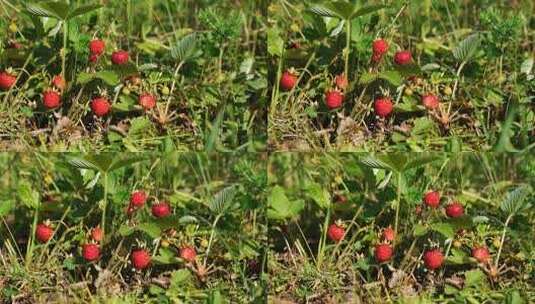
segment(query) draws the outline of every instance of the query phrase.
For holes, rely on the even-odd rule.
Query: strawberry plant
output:
[[[267,32],[268,50],[273,68],[270,82],[272,89],[268,132],[272,150],[312,151],[444,151],[448,152],[475,151],[517,152],[529,150],[533,145],[534,120],[533,99],[533,25],[533,3],[529,1],[516,1],[512,3],[472,1],[389,1],[325,0],[287,1],[272,1],[268,9],[270,20],[273,25]],[[339,95],[333,96],[333,89],[341,89],[344,101]],[[286,71],[293,71],[291,78]]]
[[[238,3],[206,1],[186,1],[174,3],[165,0],[139,1],[32,1],[8,0],[2,7],[3,18],[0,25],[10,30],[0,33],[0,114],[1,147],[9,149],[42,147],[51,151],[79,150],[114,151],[118,150],[143,151],[148,149],[165,151],[182,150],[232,150],[263,151],[266,139],[267,67],[265,56],[265,21],[264,17],[265,3],[253,2],[242,5]]]
[[[268,270],[271,279],[270,300],[274,303],[376,303],[482,303],[486,302],[529,303],[535,298],[533,226],[535,222],[534,198],[535,160],[532,155],[476,154],[371,154],[357,153],[303,154],[279,153],[270,158],[268,188],[269,249]],[[341,195],[347,199],[342,205],[338,200]]]
[[[0,302],[60,302],[67,299],[77,302],[96,302],[117,301],[127,303],[149,302],[154,303],[171,303],[175,301],[213,303],[261,303],[265,296],[265,236],[264,187],[266,180],[264,155],[255,154],[233,157],[203,154],[122,154],[110,153],[86,155],[84,154],[0,154],[0,163],[5,170],[1,173],[2,194],[0,208],[1,227],[0,232]]]

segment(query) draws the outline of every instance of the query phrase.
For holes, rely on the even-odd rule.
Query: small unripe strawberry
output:
[[[462,246],[462,242],[458,240],[454,240],[453,242],[453,246],[456,248],[461,248]]]
[[[113,52],[111,58],[112,63],[118,65],[122,65],[127,63],[129,59],[129,53],[126,51],[122,50],[118,50],[118,51]]]
[[[95,242],[100,242],[103,238],[103,232],[101,228],[100,227],[96,227],[91,230],[91,236],[92,240],[97,241]]]
[[[89,48],[91,55],[99,56],[103,54],[105,50],[105,44],[103,40],[97,39],[95,39],[89,42]]]
[[[151,256],[149,252],[147,250],[143,249],[136,249],[131,252],[131,261],[135,269],[141,270],[146,268],[150,265],[151,261]]]
[[[395,230],[390,227],[388,227],[384,229],[382,235],[383,239],[387,241],[394,241],[395,237]]]
[[[57,92],[53,91],[45,91],[43,94],[43,102],[44,106],[48,109],[54,109],[58,107],[60,105],[61,97]]]
[[[330,90],[326,92],[325,97],[325,101],[327,108],[331,110],[334,109],[341,107],[341,106],[343,102],[344,96],[340,91],[336,90]]]
[[[382,97],[384,98],[379,98],[375,100],[374,105],[374,110],[376,115],[380,117],[385,118],[389,116],[393,110],[393,104],[391,99],[387,97]]]
[[[107,99],[103,97],[97,97],[92,100],[91,104],[91,108],[93,112],[96,116],[101,117],[105,116],[110,110],[111,106]]]
[[[335,242],[339,242],[344,236],[345,234],[345,230],[343,227],[339,226],[336,224],[331,224],[328,228],[328,229],[327,233],[329,238]]]
[[[457,218],[463,216],[464,212],[464,209],[462,205],[458,202],[453,202],[446,206],[446,212],[447,216],[454,218]]]
[[[384,244],[379,244],[375,246],[375,258],[378,263],[382,263],[390,260],[393,254],[393,248],[388,244],[386,244],[382,243]]]
[[[473,258],[474,257],[478,262],[482,263],[486,263],[488,262],[490,258],[490,254],[488,249],[485,247],[474,247],[471,252]]]
[[[54,229],[45,223],[42,223],[37,225],[36,230],[36,237],[39,242],[44,243],[48,242],[52,237],[54,233]]]
[[[437,109],[439,106],[439,100],[437,96],[432,94],[428,94],[423,96],[422,96],[421,100],[423,105],[428,109],[431,110]]]
[[[184,247],[180,249],[180,257],[186,261],[190,262],[194,262],[197,254],[196,253],[195,249],[192,247]]]
[[[145,110],[149,110],[153,108],[156,104],[156,99],[153,95],[146,93],[139,96],[139,103]]]
[[[394,58],[394,62],[399,65],[406,65],[412,62],[412,55],[410,51],[399,51],[395,53]]]
[[[82,248],[82,255],[85,260],[89,262],[95,261],[99,259],[100,257],[100,248],[97,244],[89,243],[88,244],[84,244]]]
[[[385,54],[387,53],[389,46],[388,42],[386,40],[382,39],[377,39],[372,43],[373,55],[379,57],[379,59]]]
[[[432,249],[427,251],[424,254],[424,261],[425,267],[431,270],[434,270],[440,268],[444,260],[444,257],[442,253],[439,249]]]
[[[153,204],[151,209],[153,216],[155,216],[157,218],[162,218],[167,216],[171,214],[171,209],[170,205],[166,202],[158,202],[160,203]]]
[[[336,87],[340,89],[340,90],[344,90],[346,89],[348,85],[348,81],[347,77],[343,74],[342,74],[335,76],[335,83]]]
[[[427,206],[432,208],[436,208],[439,206],[440,202],[440,193],[437,191],[430,191],[426,193],[424,197],[424,202]]]
[[[130,199],[130,205],[136,208],[138,208],[143,207],[146,202],[147,198],[147,197],[146,193],[142,190],[137,190],[132,193]]]
[[[280,81],[280,85],[283,90],[288,91],[292,90],[295,86],[297,82],[298,78],[298,77],[293,71],[289,70],[286,70],[282,75]]]
[[[16,82],[16,76],[4,71],[2,72],[0,72],[0,89],[5,90],[7,90],[11,88]]]
[[[55,75],[52,80],[52,84],[58,89],[60,90],[64,90],[66,86],[66,82],[64,78],[60,75]]]

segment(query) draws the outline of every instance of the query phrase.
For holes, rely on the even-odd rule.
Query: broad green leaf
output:
[[[209,201],[208,206],[213,213],[220,214],[224,213],[228,210],[233,206],[235,196],[236,196],[238,188],[237,185],[232,185],[225,188],[220,191]]]
[[[177,290],[190,281],[191,277],[191,272],[187,269],[181,269],[172,272],[170,281],[171,283],[170,289],[177,289]]]
[[[82,5],[74,9],[69,11],[66,17],[67,20],[78,16],[83,15],[92,11],[102,8],[102,5],[98,4],[85,4],[87,5]]]
[[[298,200],[290,202],[285,193],[284,189],[279,186],[275,186],[271,191],[268,197],[268,209],[267,214],[268,218],[276,220],[283,220],[293,218],[297,216],[304,208],[304,200]]]
[[[14,208],[15,206],[15,202],[12,200],[2,200],[0,203],[0,217],[3,217],[10,213]]]
[[[44,2],[29,3],[26,6],[27,11],[36,16],[43,17],[48,17],[57,19],[61,20],[65,20],[67,18],[69,11],[69,4],[63,2],[49,1]]]
[[[323,209],[328,209],[331,204],[331,198],[330,194],[328,190],[317,183],[312,183],[307,186],[307,193],[314,201],[318,206],[319,207]]]
[[[428,230],[427,227],[424,226],[420,224],[416,224],[413,229],[413,235],[418,237],[426,234]]]
[[[385,5],[369,5],[360,8],[354,12],[352,14],[350,18],[352,19],[373,13],[384,8],[385,8],[389,7]]]
[[[479,48],[481,41],[479,34],[476,33],[469,36],[462,41],[453,51],[453,55],[457,60],[461,62],[470,60],[471,58],[476,52]]]
[[[487,283],[487,278],[485,273],[479,269],[473,269],[475,270],[470,270],[465,272],[465,286],[468,287],[475,287],[488,284]]]
[[[196,33],[191,33],[181,38],[171,49],[171,56],[175,59],[179,61],[186,61],[194,58],[197,52],[198,37]]]
[[[28,182],[24,181],[18,186],[18,194],[19,198],[22,202],[24,204],[28,207],[34,209],[38,209],[40,205],[40,197],[39,192],[38,192],[32,188],[32,187]]]
[[[455,236],[455,232],[454,228],[451,224],[445,223],[434,223],[431,225],[431,229],[442,234],[443,235],[447,238],[452,238]]]
[[[515,214],[530,207],[530,205],[526,199],[530,195],[532,188],[528,185],[521,185],[513,190],[507,193],[507,194],[503,200],[500,205],[500,209],[508,214]]]
[[[157,255],[152,258],[153,261],[157,264],[167,265],[172,264],[176,264],[180,263],[180,259],[179,259],[174,251],[168,248],[160,248]]]
[[[276,56],[280,57],[283,55],[284,49],[284,41],[281,37],[279,29],[275,27],[273,27],[269,29],[268,28],[267,33],[268,53],[272,56]]]

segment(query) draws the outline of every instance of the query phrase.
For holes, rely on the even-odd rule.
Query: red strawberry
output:
[[[377,116],[384,118],[385,118],[390,115],[393,109],[393,104],[391,99],[387,97],[382,97],[384,98],[379,98],[375,100],[374,105],[374,110]]]
[[[89,42],[89,48],[91,55],[99,56],[103,54],[105,50],[105,44],[103,40],[97,39],[95,39]]]
[[[380,57],[385,54],[387,53],[389,46],[388,42],[386,40],[382,39],[378,39],[374,41],[372,45],[373,53],[374,55],[378,55]]]
[[[110,110],[111,106],[107,99],[103,97],[97,97],[92,100],[91,104],[91,108],[95,115],[99,117],[102,117],[106,115]]]
[[[412,55],[410,51],[398,51],[397,53],[396,51],[394,58],[394,62],[399,65],[406,65],[412,62]]]
[[[481,263],[486,263],[488,262],[490,258],[490,254],[488,249],[485,247],[474,247],[471,252],[472,256],[473,257]]]
[[[147,199],[147,197],[146,193],[142,190],[139,190],[132,193],[130,199],[130,205],[133,207],[138,208],[143,207]]]
[[[47,224],[46,223],[42,223],[37,225],[36,230],[36,237],[39,242],[44,243],[48,242],[52,237],[54,233],[54,229]]]
[[[429,191],[431,192],[427,192],[424,197],[424,203],[428,206],[432,208],[436,208],[439,206],[440,202],[440,195],[438,191]]]
[[[462,205],[458,202],[453,202],[446,206],[446,213],[449,217],[456,218],[463,216],[464,212],[464,209]]]
[[[166,202],[160,202],[156,204],[153,204],[152,207],[152,215],[158,218],[162,218],[167,216],[171,214],[171,209],[170,205]]]
[[[197,254],[196,253],[195,249],[192,247],[184,247],[180,249],[180,257],[185,260],[189,262],[194,262]]]
[[[22,44],[15,41],[16,42],[10,42],[7,47],[11,49],[20,49],[24,46]]]
[[[89,243],[88,244],[84,244],[82,248],[82,255],[85,260],[89,262],[95,261],[99,259],[100,257],[100,248],[97,244]]]
[[[88,59],[90,62],[94,63],[98,60],[99,56],[91,54]]]
[[[444,257],[442,253],[439,249],[431,249],[433,250],[429,250],[424,253],[424,263],[427,269],[434,270],[440,267],[441,267],[442,264],[444,260]]]
[[[289,70],[286,70],[282,75],[280,81],[280,85],[283,90],[288,91],[292,90],[296,84],[298,79],[298,77],[293,71]]]
[[[126,51],[122,50],[118,50],[118,51],[113,52],[111,58],[112,63],[118,65],[122,65],[127,63],[129,59],[129,53]]]
[[[335,196],[335,200],[336,202],[341,204],[345,204],[348,200],[346,196],[342,194],[336,194]]]
[[[57,108],[60,104],[61,97],[60,96],[57,92],[53,91],[45,91],[43,94],[43,102],[44,106],[48,109],[52,109]]]
[[[141,270],[146,268],[150,265],[151,261],[151,256],[149,252],[147,250],[143,249],[136,249],[131,252],[131,261],[135,269]]]
[[[379,244],[375,246],[375,258],[377,262],[382,263],[390,260],[393,254],[393,248],[388,244],[386,244],[382,243],[384,244]]]
[[[66,82],[65,81],[61,75],[55,75],[52,80],[52,84],[57,88],[60,90],[64,90],[66,86]]]
[[[7,72],[3,71],[4,72],[0,72],[0,89],[5,90],[7,90],[11,88],[16,82],[17,77]]]
[[[344,90],[346,89],[348,85],[348,81],[347,77],[343,74],[342,74],[335,76],[335,84],[339,89]]]
[[[389,241],[393,241],[395,238],[395,231],[390,227],[384,228],[382,236],[384,240]]]
[[[336,90],[330,90],[326,92],[325,97],[325,102],[327,107],[332,110],[333,109],[339,108],[342,104],[343,102],[344,96],[340,91]]]
[[[328,229],[327,233],[329,238],[335,242],[338,242],[343,238],[345,234],[345,230],[343,227],[339,226],[336,224],[331,224]]]
[[[436,109],[439,107],[439,100],[437,96],[432,94],[429,94],[422,96],[421,101],[422,99],[422,103],[427,109],[431,110]]]
[[[103,239],[103,232],[101,228],[100,227],[96,227],[91,230],[91,237],[94,241],[99,242]]]
[[[153,95],[146,93],[139,96],[139,103],[144,109],[148,110],[153,108],[156,104],[156,99]]]

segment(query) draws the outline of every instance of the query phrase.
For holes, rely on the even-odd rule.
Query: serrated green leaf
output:
[[[276,220],[283,220],[296,217],[301,211],[304,207],[304,200],[298,200],[290,202],[285,193],[284,189],[279,186],[275,186],[271,191],[268,197],[268,210],[267,214],[268,218]]]
[[[274,27],[273,27],[267,30],[267,39],[268,47],[267,45],[268,53],[272,56],[276,56],[280,57],[283,55],[284,49],[284,42],[280,35],[280,32],[278,28]]]
[[[507,193],[507,194],[503,200],[500,205],[500,209],[505,212],[509,214],[515,214],[523,210],[527,209],[530,205],[526,199],[530,195],[532,188],[528,185],[522,185]]]
[[[192,33],[185,36],[178,41],[171,49],[171,56],[175,59],[179,61],[187,61],[194,58],[197,52],[198,37],[196,33]]]
[[[307,190],[307,193],[320,208],[325,209],[329,208],[329,207],[331,203],[331,197],[329,191],[317,183],[312,183],[307,186],[306,192]]]
[[[470,60],[479,48],[481,41],[479,34],[476,33],[469,36],[462,41],[453,51],[453,55],[457,60],[461,62]]]
[[[102,8],[102,5],[98,4],[85,4],[87,5],[82,5],[74,9],[69,11],[65,18],[68,20],[74,18],[78,16],[83,15],[92,11]]]
[[[360,8],[351,14],[351,19],[359,17],[373,13],[384,8],[386,8],[389,6],[385,5],[369,5]]]
[[[213,213],[220,214],[224,213],[231,208],[234,202],[234,198],[237,193],[238,188],[236,185],[232,185],[225,188],[220,191],[212,198],[208,204],[208,206]]]

